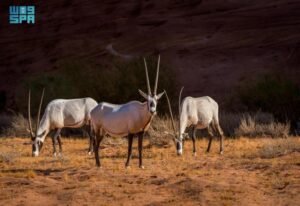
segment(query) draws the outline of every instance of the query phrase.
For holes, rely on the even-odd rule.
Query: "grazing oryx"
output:
[[[128,167],[131,158],[133,137],[137,135],[138,137],[139,165],[140,168],[143,168],[142,159],[142,150],[143,138],[144,132],[148,130],[150,124],[153,117],[156,113],[156,109],[157,105],[159,99],[163,96],[164,92],[157,94],[157,90],[159,71],[160,57],[159,55],[157,66],[156,77],[153,94],[151,92],[146,61],[144,58],[148,95],[139,89],[139,93],[148,101],[142,103],[138,101],[131,101],[125,104],[117,105],[104,102],[101,103],[91,111],[91,122],[95,137],[94,149],[95,155],[96,165],[100,168],[100,163],[99,156],[98,152],[99,146],[104,136],[108,135],[118,137],[123,137],[128,136],[128,155],[126,163],[126,167]]]
[[[30,97],[31,95],[29,90],[28,105],[28,116],[29,126],[32,142],[32,156],[38,156],[41,149],[46,136],[51,130],[57,130],[52,138],[54,156],[56,156],[56,140],[58,140],[60,153],[62,152],[61,139],[60,135],[61,129],[65,127],[72,128],[79,128],[85,126],[87,127],[88,134],[90,137],[89,155],[93,150],[93,141],[92,137],[90,133],[90,111],[98,104],[95,100],[91,98],[71,99],[57,99],[52,101],[48,104],[46,108],[43,116],[40,123],[40,120],[39,122],[41,109],[44,93],[44,89],[42,95],[40,102],[37,119],[37,125],[35,134],[33,133],[31,121],[30,106]]]
[[[178,155],[182,155],[183,150],[183,146],[184,136],[186,135],[185,130],[188,126],[193,128],[192,142],[193,140],[193,152],[196,156],[196,149],[195,145],[196,131],[198,129],[203,129],[207,128],[210,135],[207,151],[208,153],[210,150],[213,134],[212,129],[217,132],[220,138],[220,154],[224,153],[223,152],[223,132],[219,124],[218,110],[218,106],[217,102],[212,99],[213,98],[207,96],[195,98],[191,97],[186,97],[181,104],[181,95],[183,90],[183,86],[180,91],[179,100],[179,134],[176,133],[174,121],[171,108],[169,101],[168,96],[166,95],[168,102],[170,112],[172,121],[173,129],[174,129],[177,153]]]

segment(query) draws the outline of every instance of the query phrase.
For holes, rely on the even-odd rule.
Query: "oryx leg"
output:
[[[218,123],[217,125],[216,123],[215,127],[217,132],[219,136],[220,142],[220,154],[223,154],[223,143],[224,135],[223,131]]]
[[[53,137],[52,137],[53,151],[53,155],[56,156],[56,143],[59,135],[60,135],[61,130],[62,129],[58,128],[55,133]],[[61,145],[60,146],[61,148]]]
[[[133,134],[129,134],[128,137],[128,155],[127,160],[125,166],[128,167],[129,167],[130,160],[132,155],[132,147],[133,139],[134,135]]]
[[[62,154],[62,145],[61,138],[61,134],[59,134],[57,138],[59,146],[59,152],[61,156]]]
[[[207,128],[210,138],[209,136],[209,141],[207,149],[206,153],[207,151],[207,153],[210,152],[211,145],[213,137],[213,134],[212,129],[210,125],[209,124]]]
[[[86,125],[85,128],[87,135],[88,133],[89,139],[89,146],[88,153],[90,156],[93,152],[94,146],[93,144],[94,140],[92,133],[92,130],[90,124],[88,125]]]
[[[142,161],[142,156],[143,144],[143,140],[144,132],[140,132],[139,134],[138,132],[138,143],[139,159],[139,167],[143,169],[144,167]]]
[[[197,130],[195,125],[193,128],[192,134],[193,148],[193,155],[196,156],[196,144],[195,146],[196,142],[195,144],[196,140],[196,132]]]
[[[99,133],[101,132],[99,131],[97,131],[95,135],[94,148],[95,155],[96,165],[97,167],[101,167],[100,161],[99,158],[99,148],[100,144],[103,139],[104,135]]]

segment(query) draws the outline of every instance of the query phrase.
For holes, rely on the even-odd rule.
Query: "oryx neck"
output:
[[[37,139],[43,142],[44,142],[45,138],[47,134],[50,130],[49,126],[50,126],[49,118],[47,118],[47,115],[43,115],[43,116],[38,127],[37,134],[36,140]]]

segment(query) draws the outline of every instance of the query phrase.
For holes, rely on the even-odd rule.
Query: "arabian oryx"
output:
[[[104,136],[108,135],[116,137],[128,137],[128,155],[126,163],[126,167],[128,167],[131,158],[133,137],[138,136],[139,165],[140,168],[143,168],[142,159],[142,150],[143,138],[144,132],[148,130],[150,124],[153,117],[156,113],[156,109],[157,105],[159,99],[163,96],[164,92],[157,94],[157,89],[159,73],[160,57],[159,55],[157,66],[156,77],[153,94],[151,93],[151,89],[149,81],[148,71],[147,66],[145,58],[144,60],[146,77],[147,84],[148,94],[145,93],[139,89],[139,93],[147,100],[145,102],[131,101],[125,104],[117,105],[104,102],[101,103],[91,111],[91,120],[92,128],[94,132],[95,136],[94,150],[95,154],[96,165],[100,168],[100,163],[98,151],[99,150],[99,146]]]
[[[41,121],[39,121],[40,117],[41,108],[44,94],[44,89],[42,95],[40,102],[37,119],[37,125],[35,133],[33,133],[31,121],[30,102],[31,95],[29,90],[28,105],[28,117],[30,133],[32,141],[32,156],[38,156],[40,151],[42,147],[47,134],[52,130],[57,130],[52,138],[53,148],[53,153],[56,157],[56,140],[58,141],[60,153],[62,153],[61,138],[61,134],[60,136],[61,129],[65,127],[70,128],[79,128],[85,126],[90,139],[89,154],[93,152],[93,141],[92,137],[90,133],[90,111],[98,104],[95,100],[91,98],[71,99],[57,99],[50,102],[47,106]]]
[[[219,124],[218,110],[218,106],[217,102],[212,99],[213,98],[207,96],[195,98],[191,97],[185,97],[181,105],[181,95],[183,90],[183,86],[180,91],[179,100],[179,133],[176,132],[172,111],[169,100],[167,95],[166,95],[169,107],[175,137],[177,153],[178,155],[182,155],[183,149],[183,145],[184,137],[188,134],[184,133],[187,127],[192,127],[193,131],[192,139],[193,143],[193,152],[196,156],[195,138],[196,140],[196,129],[203,129],[207,128],[210,137],[208,145],[207,152],[211,151],[210,150],[213,134],[212,128],[216,132],[217,132],[220,138],[220,154],[224,153],[223,152],[223,132]]]

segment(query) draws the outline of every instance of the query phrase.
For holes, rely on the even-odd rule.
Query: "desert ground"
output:
[[[174,145],[159,147],[153,146],[146,140],[144,144],[144,163],[145,169],[139,169],[138,164],[136,141],[134,141],[133,156],[130,168],[125,168],[125,163],[127,152],[127,145],[125,139],[121,145],[109,142],[101,146],[101,168],[95,168],[94,156],[87,155],[88,139],[63,138],[63,146],[64,152],[62,157],[53,157],[51,139],[47,138],[40,157],[35,158],[31,157],[31,148],[30,141],[25,138],[0,138],[0,205],[298,205],[300,200],[300,137],[290,137],[285,139],[257,138],[253,139],[245,138],[225,140],[225,151],[223,155],[218,155],[219,142],[215,139],[210,153],[205,153],[208,140],[202,139],[197,141],[197,156],[192,155],[192,144],[190,140],[185,143],[183,156],[177,156]]]

